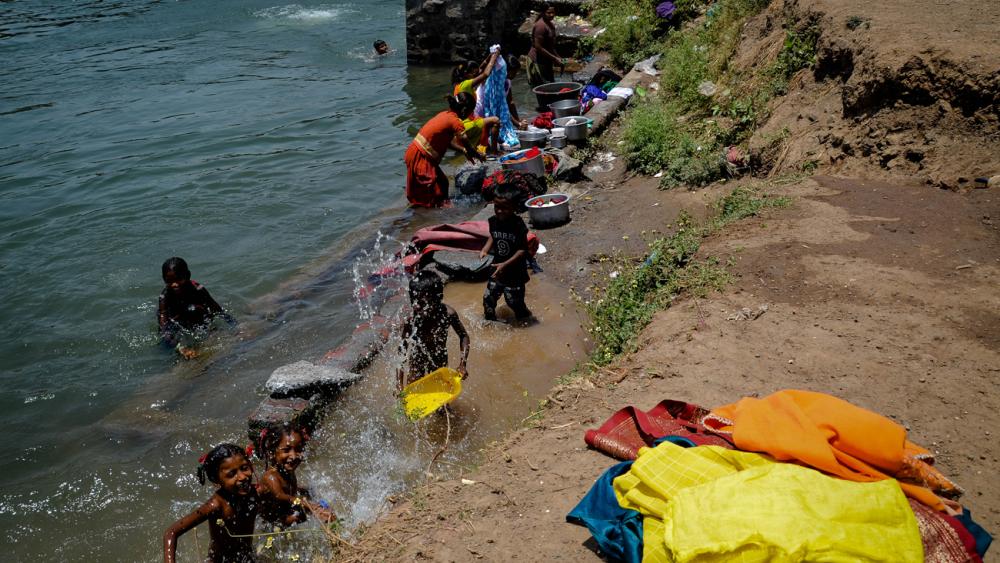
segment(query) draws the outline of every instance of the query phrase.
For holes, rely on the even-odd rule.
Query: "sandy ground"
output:
[[[817,72],[798,74],[757,137],[786,136],[785,148],[772,165],[776,172],[789,173],[811,162],[823,176],[763,184],[766,192],[790,196],[793,205],[733,225],[704,242],[698,258],[719,257],[734,277],[725,290],[702,299],[684,297],[657,315],[641,335],[638,351],[593,374],[554,387],[540,416],[487,450],[480,467],[419,488],[367,532],[364,551],[343,549],[340,559],[463,561],[599,561],[587,530],[565,523],[565,516],[613,460],[584,446],[583,435],[626,404],[646,409],[669,397],[712,407],[789,387],[827,392],[894,419],[909,429],[911,439],[935,452],[939,467],[968,491],[962,501],[987,530],[1000,534],[1000,497],[994,489],[1000,464],[1000,396],[996,392],[1000,363],[1000,191],[970,189],[975,176],[1000,173],[996,148],[1000,139],[1000,37],[994,32],[1000,17],[997,3],[886,0],[876,6],[861,1],[789,0],[775,5],[746,26],[734,63],[746,68],[774,55],[784,37],[783,22],[815,19],[822,30]],[[538,234],[550,252],[541,259],[547,278],[586,296],[590,285],[601,281],[601,257],[618,251],[637,258],[646,254],[644,238],[670,232],[680,209],[702,219],[733,184],[718,184],[697,192],[656,190],[657,179],[626,176],[619,158],[590,173],[594,181],[573,185],[573,222]],[[732,312],[766,306],[766,313],[753,320],[727,321]],[[994,547],[986,561],[1000,561],[1000,549]]]
[[[684,298],[659,314],[641,335],[641,350],[593,376],[555,388],[541,418],[494,447],[477,471],[426,486],[398,506],[369,533],[383,537],[377,559],[452,561],[558,560],[575,561],[600,560],[585,529],[565,523],[565,516],[613,459],[585,447],[582,435],[625,404],[648,408],[668,397],[713,406],[790,387],[827,392],[888,416],[909,428],[911,439],[936,451],[938,465],[968,491],[963,501],[987,530],[1000,531],[1000,501],[993,488],[1000,461],[995,437],[1000,430],[1000,399],[994,391],[1000,372],[1000,234],[995,223],[1000,216],[1000,194],[981,189],[964,195],[931,188],[818,176],[787,185],[769,185],[767,192],[792,196],[793,206],[744,221],[705,242],[698,256],[728,260],[736,281],[723,292],[703,299]],[[583,292],[597,270],[592,253],[618,247],[639,255],[642,231],[666,230],[680,208],[699,213],[732,186],[721,185],[700,192],[660,191],[649,178],[624,179],[612,170],[582,194],[571,225],[541,233],[552,254],[546,260],[550,273]],[[635,210],[617,231],[595,228],[624,204]],[[729,313],[766,304],[768,311],[753,321],[727,321]]]

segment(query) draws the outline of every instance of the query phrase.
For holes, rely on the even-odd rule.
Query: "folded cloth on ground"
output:
[[[698,445],[716,445],[726,447],[732,446],[725,438],[713,434],[703,427],[698,421],[710,412],[694,404],[671,400],[664,400],[648,411],[644,412],[633,406],[626,407],[616,412],[599,429],[586,431],[584,438],[588,445],[614,458],[624,460],[635,459],[640,447],[653,446],[655,439],[668,435],[685,436]]]
[[[631,460],[614,465],[600,476],[585,496],[567,516],[567,522],[587,527],[603,553],[615,560],[638,563],[642,558],[643,537],[642,532],[642,517],[638,511],[623,508],[618,504],[612,484],[615,478],[629,471],[632,465]]]
[[[612,482],[621,507],[639,511],[643,516],[644,562],[698,562],[739,560],[744,562],[803,561],[870,561],[923,562],[921,540],[914,515],[895,480],[859,484],[830,477],[798,465],[778,463],[763,455],[711,446],[684,448],[666,441],[655,448],[643,448],[629,471]]]
[[[963,491],[932,466],[933,456],[925,449],[906,440],[906,429],[887,418],[832,396],[816,392],[797,390],[783,390],[763,398],[744,398],[736,403],[716,408],[703,421],[707,428],[731,437],[736,447],[746,451],[764,452],[781,461],[795,461],[836,476],[859,482],[877,481],[896,476],[906,494],[937,510],[945,510],[945,504],[937,495],[956,499]]]
[[[627,99],[631,98],[634,93],[634,89],[618,86],[616,86],[607,93],[608,97],[618,97],[622,98]]]

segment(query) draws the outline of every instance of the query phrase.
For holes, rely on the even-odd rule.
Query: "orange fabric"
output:
[[[833,475],[856,482],[869,482],[891,478],[899,473],[907,474],[906,468],[919,464],[950,484],[944,476],[918,458],[930,458],[928,450],[907,441],[905,429],[891,420],[837,398],[817,392],[797,390],[782,390],[762,399],[744,398],[737,402],[714,409],[704,422],[707,427],[723,433],[730,433],[737,448],[747,451],[764,452],[781,461],[796,461]],[[944,503],[933,491],[916,484],[901,482],[901,487],[907,495],[937,510],[944,511]]]
[[[438,207],[448,199],[448,178],[436,163],[415,143],[411,143],[405,155],[404,160],[407,168],[406,195],[409,202],[412,206],[429,207]]]
[[[445,154],[455,136],[464,133],[465,129],[463,122],[454,112],[447,110],[439,113],[428,121],[419,131],[419,135],[423,137],[431,146],[438,158]]]

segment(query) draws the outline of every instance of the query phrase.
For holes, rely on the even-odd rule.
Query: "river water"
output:
[[[359,321],[353,272],[384,259],[414,226],[466,217],[475,210],[469,206],[414,215],[404,207],[402,154],[417,126],[442,108],[448,71],[406,67],[402,1],[276,3],[272,0],[62,2],[53,0],[0,2],[0,180],[0,363],[0,419],[9,438],[0,442],[0,531],[7,560],[152,561],[159,559],[163,528],[209,496],[211,488],[198,486],[192,471],[199,455],[221,440],[245,443],[245,416],[263,397],[260,387],[274,368],[302,359],[314,360],[343,341]],[[519,422],[551,382],[549,375],[567,370],[581,353],[578,324],[557,288],[540,279],[534,286],[542,326],[519,332],[477,322],[479,286],[449,286],[449,297],[474,332],[473,372],[445,459],[460,465],[503,429]],[[349,528],[375,517],[391,495],[422,479],[427,461],[440,444],[440,420],[418,431],[397,419],[384,362],[332,407],[303,472],[317,494],[330,500]],[[156,343],[155,314],[162,261],[175,254],[188,260],[195,278],[240,319],[239,329],[210,337],[199,360],[179,363]],[[205,550],[205,531],[181,539],[183,560],[198,560]],[[373,39],[383,38],[400,51],[380,60],[369,55]],[[297,540],[284,545],[284,554],[314,550],[316,542]],[[529,371],[516,351],[523,349],[539,360]],[[387,235],[376,253],[371,248],[377,232]]]

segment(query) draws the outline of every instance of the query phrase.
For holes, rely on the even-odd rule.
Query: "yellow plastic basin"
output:
[[[461,392],[461,374],[456,370],[446,367],[442,367],[407,385],[403,390],[402,394],[404,410],[408,418],[415,421],[424,418],[443,406],[453,401]]]

